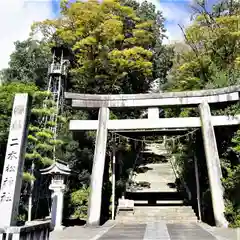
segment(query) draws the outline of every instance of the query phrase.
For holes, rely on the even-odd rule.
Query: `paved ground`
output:
[[[205,229],[212,234],[217,237],[218,240],[240,240],[240,228],[236,229],[232,229],[228,228],[229,229],[222,228],[212,227],[204,223],[199,224]]]
[[[115,222],[113,221],[109,221],[100,227],[92,228],[81,226],[66,227],[63,231],[59,231],[51,232],[50,235],[50,240],[95,240],[99,239],[99,238],[113,227],[115,226]]]
[[[166,224],[163,222],[152,223],[146,224],[117,224],[114,222],[110,221],[102,227],[96,228],[90,228],[77,226],[73,227],[69,227],[61,232],[57,232],[51,233],[50,240],[64,239],[65,240],[240,240],[240,229],[239,232],[239,236],[237,236],[237,230],[216,228],[212,228],[207,225],[203,224],[194,224],[196,223],[188,224]]]

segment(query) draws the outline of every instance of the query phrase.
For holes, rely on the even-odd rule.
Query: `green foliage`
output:
[[[238,130],[235,134],[231,141],[232,141],[233,145],[232,149],[235,153],[239,155],[240,153],[240,130]]]
[[[50,116],[56,112],[56,109],[54,108],[45,108],[37,109],[33,108],[32,110],[32,114],[34,114],[39,117]]]
[[[48,92],[40,91],[36,91],[33,96],[33,105],[31,113],[31,118],[30,120],[31,124],[29,127],[29,134],[28,138],[29,140],[27,148],[27,152],[26,159],[36,162],[38,168],[44,165],[48,165],[52,163],[53,159],[53,150],[56,145],[56,141],[54,141],[54,134],[53,130],[49,126],[47,118],[53,114],[56,110],[53,104],[52,97]],[[48,101],[46,101],[46,96],[47,98]]]
[[[227,200],[225,203],[225,214],[227,218],[228,221],[230,222],[229,227],[236,228],[240,226],[240,213],[239,208],[234,207],[231,201]]]
[[[25,155],[25,159],[33,161],[41,159],[41,154],[37,153],[39,152],[34,151],[31,153],[26,153]]]
[[[199,11],[192,25],[188,27],[185,33],[185,43],[178,43],[172,46],[162,46],[165,30],[162,24],[164,20],[160,12],[156,12],[153,4],[145,1],[141,4],[133,0],[105,0],[100,3],[94,0],[83,2],[70,3],[66,0],[61,2],[61,16],[57,19],[34,24],[32,30],[40,30],[45,38],[39,42],[30,38],[22,42],[16,42],[16,48],[11,56],[9,68],[2,71],[3,84],[0,88],[0,158],[4,159],[6,143],[12,107],[13,97],[16,92],[27,92],[34,98],[29,130],[25,169],[28,171],[33,160],[37,169],[52,163],[53,157],[53,149],[56,149],[57,158],[67,161],[77,173],[69,183],[70,209],[73,217],[86,219],[89,189],[89,181],[92,164],[95,140],[95,132],[79,133],[77,137],[68,131],[68,123],[69,119],[96,119],[97,113],[93,111],[75,111],[64,105],[64,112],[57,118],[60,123],[58,140],[54,139],[52,130],[56,123],[45,119],[55,111],[54,102],[50,93],[41,89],[46,89],[47,69],[50,57],[50,47],[63,44],[73,51],[72,67],[68,82],[68,90],[83,93],[143,93],[148,91],[154,79],[159,78],[162,87],[169,91],[176,91],[222,87],[237,83],[240,76],[239,27],[239,4],[234,2],[229,6],[229,1],[225,1],[213,7],[213,12],[204,11],[203,5],[199,6]],[[240,132],[227,130],[217,132],[218,145],[223,173],[223,183],[225,188],[226,210],[226,215],[232,226],[239,226],[239,181],[239,172]],[[180,174],[190,185],[191,190],[195,191],[193,171],[193,156],[197,156],[198,160],[202,160],[201,136],[197,132],[187,140],[182,140],[171,146]],[[117,179],[117,193],[118,197],[123,192],[135,159],[140,148],[135,149],[133,143],[120,139],[116,152],[120,161],[120,175]],[[203,161],[199,164],[204,216],[211,210],[210,197],[207,175]],[[165,116],[197,116],[197,109],[185,109],[177,108],[165,111]],[[130,109],[119,113],[111,112],[110,118],[114,119],[138,116],[140,111]],[[220,109],[213,109],[212,115],[227,114],[236,114],[239,110],[239,104]],[[24,172],[25,183],[35,179],[30,173]],[[107,153],[107,159],[113,149],[110,142]]]
[[[51,153],[49,156],[50,148],[55,144],[50,144],[43,140],[43,137],[39,138],[38,133],[45,132],[50,137],[47,141],[51,140],[53,134],[47,129],[43,126],[42,121],[44,115],[38,116],[40,115],[34,114],[38,111],[32,111],[30,118],[30,122],[28,139],[26,159],[24,168],[23,179],[23,184],[22,189],[24,189],[23,196],[20,207],[20,215],[23,217],[26,213],[26,209],[25,205],[27,201],[25,194],[25,191],[28,191],[31,180],[35,181],[36,177],[35,172],[36,172],[45,165],[50,165],[53,159]],[[2,160],[0,164],[1,171],[3,166],[5,155],[6,147],[7,143],[10,121],[14,96],[17,93],[28,93],[32,99],[32,105],[33,109],[41,109],[43,106],[43,101],[42,100],[49,96],[49,93],[44,93],[40,91],[33,83],[29,83],[25,84],[23,83],[3,81],[3,83],[0,87],[0,113],[1,117],[0,126],[0,156]],[[29,172],[31,166],[33,160],[35,164],[35,171],[33,174]]]
[[[174,45],[175,54],[173,61],[173,66],[169,74],[167,84],[164,86],[166,91],[177,91],[216,88],[238,84],[240,75],[238,62],[240,51],[239,38],[240,8],[239,4],[232,2],[232,6],[229,1],[222,1],[214,7],[212,12],[207,12],[204,4],[197,7],[196,17],[193,22],[185,31],[185,43]],[[232,227],[240,226],[240,219],[239,179],[240,174],[239,171],[240,132],[235,129],[225,128],[227,129],[216,130],[216,136],[223,174],[222,180],[225,190],[226,211],[225,214]],[[212,208],[208,182],[205,164],[202,160],[202,146],[192,146],[193,140],[198,144],[202,144],[201,136],[197,134],[197,137],[188,142],[183,142],[177,143],[177,163],[182,175],[190,186],[195,178],[190,176],[193,166],[191,160],[195,154],[200,164],[200,173],[203,214],[205,220],[211,221],[208,215]],[[233,105],[224,106],[220,109],[214,108],[210,109],[213,115],[236,115],[239,111],[239,104],[231,104]],[[166,115],[177,116],[192,116],[197,114],[197,110],[183,109],[177,108],[171,111],[166,110]],[[190,190],[194,191],[194,185]]]
[[[1,117],[0,126],[0,159],[3,159],[0,163],[0,169],[2,170],[4,158],[5,158],[5,153],[8,136],[10,121],[12,111],[12,107],[15,93],[28,93],[32,96],[37,89],[37,87],[33,84],[13,83],[8,84],[4,83],[0,86],[0,119]]]
[[[27,182],[29,182],[33,180],[34,182],[36,179],[34,176],[27,172],[24,172],[23,175],[23,180]]]
[[[41,157],[40,162],[41,160],[41,163],[45,166],[51,165],[53,162],[53,158],[45,157]]]
[[[153,77],[158,77],[155,70],[156,65],[159,69],[163,64],[166,70],[165,64],[159,62],[160,56],[165,49],[162,45],[162,40],[164,31],[163,24],[163,19],[160,13],[155,13],[155,6],[146,2],[136,8],[132,8],[133,5],[137,6],[137,2],[129,1],[108,0],[100,2],[93,0],[92,1],[71,3],[64,1],[60,18],[56,20],[47,20],[33,25],[33,32],[40,30],[47,39],[51,38],[53,45],[64,43],[72,49],[75,55],[75,64],[72,70],[72,87],[77,91],[93,93],[123,93],[146,92]],[[51,29],[56,29],[56,33],[52,36]],[[164,79],[167,70],[161,75]]]
[[[173,74],[174,78],[171,88],[184,90],[187,89],[193,89],[214,88],[228,86],[234,84],[236,84],[240,75],[239,69],[236,64],[238,62],[239,54],[239,25],[240,21],[239,16],[239,8],[233,15],[225,14],[220,14],[216,16],[214,12],[210,13],[204,11],[204,8],[195,19],[194,23],[187,28],[185,34],[185,42],[189,45],[190,49],[180,53],[180,61],[179,57],[174,59],[174,63],[175,63],[170,75]]]
[[[88,198],[90,190],[88,187],[84,186],[82,188],[78,190],[71,193],[71,206],[70,206],[72,209],[72,216],[73,218],[86,219],[87,214]]]
[[[19,41],[15,42],[15,50],[10,57],[9,68],[5,69],[1,71],[2,75],[2,80],[7,83],[8,82],[20,82],[28,84],[33,83],[40,87],[41,89],[45,87],[47,80],[47,73],[48,65],[50,57],[50,49],[47,45],[40,41],[34,40],[30,38],[21,42]]]
[[[81,218],[86,216],[87,196],[83,194],[89,191],[88,187],[93,158],[95,139],[95,131],[80,133],[76,136],[68,130],[68,123],[70,119],[96,119],[97,113],[93,111],[74,111],[68,105],[63,106],[64,112],[56,118],[60,124],[58,128],[58,140],[53,139],[52,129],[57,123],[45,119],[56,110],[50,93],[42,90],[46,89],[47,71],[47,65],[50,61],[50,48],[62,44],[70,48],[73,53],[71,72],[67,80],[68,84],[66,91],[86,93],[143,93],[148,91],[154,78],[159,78],[163,83],[171,64],[172,49],[161,45],[165,30],[163,26],[163,18],[161,13],[155,11],[155,6],[146,1],[139,5],[136,1],[128,1],[108,0],[101,2],[92,0],[85,2],[78,1],[72,4],[67,1],[61,1],[61,16],[57,19],[44,21],[40,23],[33,24],[32,35],[37,30],[41,31],[44,37],[42,41],[35,41],[31,38],[22,42],[16,42],[16,48],[11,57],[9,67],[1,73],[5,83],[20,82],[33,83],[40,88],[35,88],[33,96],[33,106],[29,130],[25,169],[28,171],[33,160],[37,170],[52,163],[52,148],[56,149],[57,158],[67,161],[72,169],[77,171],[69,185],[71,195],[70,204],[73,208],[73,215]],[[121,140],[117,152],[126,158],[135,159],[137,153],[134,149],[132,143]],[[111,118],[126,118],[126,116],[133,118],[138,115],[140,111],[130,109],[124,112],[111,113]],[[126,182],[131,164],[130,160],[123,168],[123,173],[120,181]],[[112,150],[109,144],[107,155]],[[10,113],[3,117],[9,117]],[[29,175],[26,179],[30,180]],[[110,192],[108,187],[106,191]],[[28,88],[24,87],[23,91]]]

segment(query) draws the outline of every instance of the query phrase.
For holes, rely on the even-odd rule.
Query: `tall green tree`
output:
[[[42,89],[46,88],[48,69],[49,62],[51,61],[51,52],[49,46],[40,41],[34,40],[33,38],[29,38],[24,41],[17,41],[13,44],[15,44],[15,48],[14,52],[10,56],[9,67],[1,71],[1,77],[4,82],[12,82],[33,83]]]
[[[26,41],[16,43],[16,49],[10,60],[10,67],[2,72],[6,82],[17,81],[34,82],[44,90],[47,74],[47,64],[50,60],[49,53],[52,46],[64,45],[70,48],[73,54],[71,71],[68,81],[68,90],[76,92],[87,93],[142,93],[148,91],[152,82],[156,77],[165,82],[166,75],[171,63],[168,51],[161,43],[164,36],[163,18],[160,12],[156,12],[155,6],[147,2],[140,4],[134,1],[121,1],[107,0],[100,3],[96,1],[70,3],[62,0],[60,17],[55,20],[48,20],[33,25],[33,34],[38,30],[42,31],[44,38],[36,46],[31,38]],[[92,164],[95,139],[95,133],[83,133],[76,136],[69,132],[67,123],[60,126],[58,134],[63,143],[57,150],[58,158],[66,160],[76,172],[70,181],[69,196],[71,214],[81,217],[86,214],[86,206],[79,207],[79,204],[87,204],[87,194]],[[35,120],[44,113],[49,114],[39,105],[42,100],[38,100],[35,108],[32,121],[38,126],[31,124],[30,129],[30,141],[28,158],[31,160],[36,158],[41,163],[52,158],[50,153],[41,153],[42,149],[47,150],[41,142],[49,139],[42,139],[38,132],[45,131],[43,126]],[[65,104],[63,116],[68,120],[73,119],[92,119],[96,117],[96,112],[74,111]],[[129,143],[122,141],[119,150],[123,156],[131,156],[134,160],[135,151]],[[137,112],[134,108],[117,114],[110,113],[112,118],[121,117],[134,117]],[[128,176],[124,172],[122,178],[124,182]],[[126,172],[131,168],[130,164],[126,167]],[[108,146],[108,153],[112,149]]]
[[[172,65],[173,50],[172,46],[164,45],[163,41],[166,37],[165,33],[166,31],[164,24],[165,19],[163,17],[162,12],[156,10],[156,6],[152,3],[147,1],[144,1],[140,4],[134,0],[122,0],[121,2],[125,5],[132,7],[135,11],[138,17],[146,21],[153,21],[153,25],[151,30],[153,31],[154,39],[153,44],[151,47],[153,54],[152,63],[153,61],[153,79],[159,79],[159,85],[165,84],[166,80],[167,74]]]
[[[8,137],[9,130],[11,118],[13,101],[16,93],[29,93],[31,96],[36,90],[37,92],[37,87],[33,84],[13,83],[10,84],[4,83],[0,86],[0,119],[1,117],[0,126],[0,156],[1,160],[0,165],[0,172],[2,172],[3,164],[4,164],[5,154]]]
[[[175,59],[175,64],[172,71],[175,80],[172,84],[171,88],[180,89],[197,89],[223,87],[237,83],[240,75],[238,64],[239,58],[239,40],[240,36],[239,32],[239,8],[232,11],[230,4],[226,4],[230,1],[224,1],[225,8],[221,7],[223,3],[215,6],[214,7],[212,12],[207,12],[203,3],[197,10],[197,15],[192,25],[187,28],[185,32],[185,41],[190,48],[188,51],[183,52],[181,58]]]
[[[62,3],[61,18],[52,21],[48,20],[35,25],[35,29],[41,29],[46,38],[52,37],[53,44],[64,43],[71,47],[76,57],[76,64],[72,70],[74,77],[72,84],[73,88],[81,92],[102,93],[132,93],[145,92],[149,89],[149,84],[153,78],[152,73],[152,60],[153,54],[152,49],[155,41],[153,29],[156,23],[151,19],[146,20],[138,17],[135,11],[130,7],[122,5],[116,0],[107,0],[100,3],[97,1],[92,0],[86,2],[66,3]],[[56,29],[54,35],[49,35],[50,29]]]

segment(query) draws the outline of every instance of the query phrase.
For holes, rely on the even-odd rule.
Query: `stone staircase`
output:
[[[120,223],[151,223],[163,221],[167,223],[190,223],[197,222],[197,218],[194,212],[190,206],[162,206],[146,207],[140,206],[142,207],[136,207],[134,208],[134,212],[124,211],[119,212],[117,216],[116,221]]]
[[[188,206],[184,199],[183,193],[177,191],[175,184],[176,178],[170,161],[166,159],[166,161],[162,162],[145,164],[138,167],[137,174],[132,178],[133,182],[138,183],[138,187],[134,186],[126,191],[126,199],[130,199],[134,200],[134,211],[120,211],[116,217],[117,222],[126,223],[147,223],[163,221],[170,223],[184,223],[197,222],[197,217],[191,206]],[[166,149],[162,146],[157,146],[156,145],[146,147],[145,153],[153,153],[157,155],[163,155],[167,156]]]

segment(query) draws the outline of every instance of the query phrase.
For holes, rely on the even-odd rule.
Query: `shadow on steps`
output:
[[[184,198],[183,194],[179,192],[152,192],[148,191],[144,192],[140,191],[142,192],[126,192],[126,199],[139,200],[146,200],[150,202],[164,200],[183,200]]]
[[[189,206],[189,202],[185,200],[184,195],[183,193],[179,192],[152,192],[148,191],[150,192],[127,192],[126,194],[126,198],[129,199],[134,200],[134,206],[146,206],[144,207],[151,206],[177,206]]]
[[[86,224],[86,220],[76,219],[64,219],[63,221],[63,225],[67,227],[72,226],[82,226]]]

